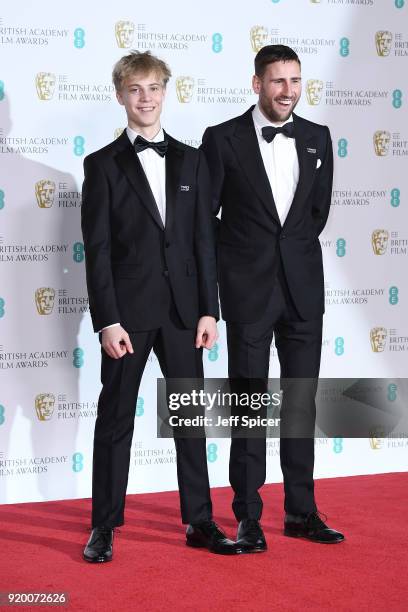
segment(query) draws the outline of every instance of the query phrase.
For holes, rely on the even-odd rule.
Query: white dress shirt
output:
[[[166,209],[165,186],[165,157],[161,157],[157,152],[150,148],[148,148],[137,154],[147,178],[155,200],[164,226],[165,225]],[[128,126],[126,130],[129,139],[133,146],[135,140],[138,135],[151,142],[159,142],[164,140],[164,133],[162,127],[153,139],[149,139],[134,130]]]
[[[289,211],[297,186],[299,178],[299,165],[295,142],[295,138],[289,138],[283,134],[277,134],[274,138],[272,142],[268,143],[262,136],[262,128],[266,126],[278,127],[294,120],[291,115],[286,122],[279,124],[274,123],[267,119],[260,109],[257,103],[252,113],[254,124],[262,157],[271,188],[281,225],[283,225]]]
[[[164,226],[165,225],[166,213],[165,178],[166,174],[165,167],[165,157],[162,157],[151,148],[148,148],[137,154],[150,186]],[[159,142],[164,140],[164,133],[162,127],[153,139],[149,139],[134,130],[128,126],[126,130],[128,137],[133,146],[135,140],[138,135],[142,136],[146,140],[153,142]],[[120,325],[120,323],[115,323],[105,327],[101,330],[116,326]]]

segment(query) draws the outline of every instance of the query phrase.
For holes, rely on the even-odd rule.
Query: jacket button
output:
[[[168,241],[165,242],[165,247],[168,248],[170,247],[170,242]]]
[[[287,237],[286,234],[281,234],[280,239],[285,239]]]
[[[168,277],[169,275],[169,273],[167,269],[163,271],[163,276]]]

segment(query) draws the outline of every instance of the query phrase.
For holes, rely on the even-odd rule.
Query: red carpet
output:
[[[189,610],[212,612],[236,610],[257,611],[271,610],[392,611],[407,610],[408,562],[408,473],[317,480],[316,487],[319,508],[329,517],[328,524],[345,533],[348,541],[337,545],[322,545],[282,536],[282,485],[266,485],[263,490],[265,508],[262,522],[269,546],[268,553],[229,558],[186,547],[179,518],[177,493],[129,495],[127,505],[127,524],[116,533],[113,563],[94,566],[81,561],[82,548],[89,535],[90,500],[82,500],[0,506],[0,524],[2,544],[0,567],[0,592],[67,592],[69,596],[68,610],[148,611]],[[215,519],[234,537],[236,526],[230,510],[231,491],[227,488],[213,490]],[[42,608],[21,606],[21,610],[37,610]]]

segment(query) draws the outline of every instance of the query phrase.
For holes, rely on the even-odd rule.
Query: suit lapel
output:
[[[307,196],[314,179],[317,157],[317,145],[313,138],[304,128],[303,122],[301,118],[293,114],[295,137],[299,166],[299,178],[297,187],[287,216],[283,225],[286,226],[288,221],[298,207],[304,200]]]
[[[166,233],[170,233],[174,220],[176,203],[180,181],[183,158],[184,158],[184,152],[182,148],[178,146],[178,142],[166,133],[169,143],[165,159],[166,167],[166,183],[165,187],[166,197]]]
[[[123,134],[119,137],[118,142],[120,149],[116,156],[117,162],[121,168],[135,192],[141,202],[161,229],[165,229],[154,197],[148,181],[139,159],[127,136],[126,129]]]
[[[263,203],[265,207],[280,225],[280,222],[269,181],[264,165],[252,117],[252,107],[240,119],[235,134],[231,137],[230,141],[242,169],[255,192]]]

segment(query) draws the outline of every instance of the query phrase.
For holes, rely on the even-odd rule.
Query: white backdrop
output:
[[[169,133],[194,146],[199,146],[205,127],[244,112],[256,99],[250,88],[255,51],[265,44],[280,42],[295,47],[301,58],[305,91],[296,112],[331,128],[335,155],[335,175],[332,212],[321,240],[324,251],[327,305],[325,317],[321,375],[337,377],[402,377],[406,375],[408,342],[407,297],[407,197],[408,123],[407,119],[408,3],[401,0],[253,0],[247,3],[209,0],[203,5],[181,0],[137,4],[128,0],[97,4],[73,0],[65,5],[47,0],[29,1],[2,2],[0,19],[0,500],[7,503],[89,496],[91,491],[92,435],[99,389],[99,343],[92,331],[87,306],[80,218],[83,156],[107,144],[125,124],[124,109],[117,104],[111,83],[111,66],[128,49],[151,50],[169,63],[174,76],[169,83],[163,124]],[[156,439],[155,382],[160,373],[155,357],[151,355],[138,397],[128,492],[173,490],[177,488],[173,441]],[[407,470],[407,439],[382,438],[379,432],[370,439],[317,439],[315,476],[320,477]],[[228,440],[207,440],[211,485],[228,485]],[[217,347],[205,355],[206,376],[226,377],[226,333],[222,323]],[[268,482],[281,481],[278,440],[268,441]],[[279,375],[275,348],[271,348],[271,376]]]

